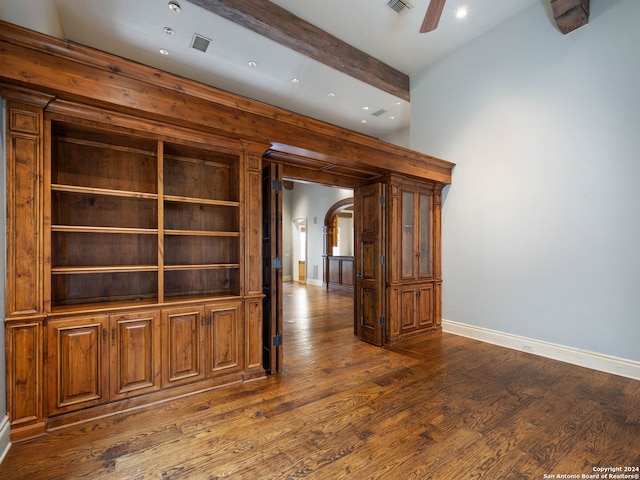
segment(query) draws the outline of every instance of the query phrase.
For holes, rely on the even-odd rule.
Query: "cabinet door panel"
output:
[[[262,322],[263,320],[262,299],[251,299],[246,302],[245,307],[245,331],[244,335],[245,341],[245,358],[244,371],[262,371],[263,363],[263,340],[262,336],[263,328]]]
[[[207,375],[214,374],[222,370],[227,370],[239,367],[240,363],[240,350],[238,330],[239,326],[239,305],[221,305],[217,306],[207,306],[205,316],[207,320],[206,346],[207,358]]]
[[[49,361],[48,390],[50,415],[62,413],[100,404],[108,401],[108,391],[109,369],[107,336],[108,316],[98,316],[97,317],[49,322],[49,347],[48,351]]]
[[[418,274],[421,278],[428,277],[432,274],[431,247],[431,225],[432,221],[431,208],[431,196],[427,195],[420,195],[419,200],[419,220],[418,233],[419,237],[418,264]]]
[[[414,278],[415,274],[414,267],[416,251],[415,243],[414,218],[414,194],[410,192],[402,191],[402,219],[401,238],[402,274],[402,278]]]
[[[405,331],[415,328],[416,324],[416,291],[413,289],[406,289],[401,292],[401,330]]]
[[[40,245],[38,241],[40,236],[39,195],[38,165],[40,153],[40,138],[15,134],[8,140],[7,165],[7,277],[6,314],[33,314],[41,310],[40,301],[39,279]]]
[[[202,361],[204,357],[203,320],[203,307],[194,307],[169,310],[164,310],[162,314],[163,372],[163,385],[174,385],[192,382],[203,378],[204,374]]]
[[[7,410],[12,426],[16,427],[32,423],[42,419],[42,326],[40,322],[30,322],[22,324],[8,324],[6,341],[7,351]]]
[[[112,316],[110,321],[111,327],[111,401],[153,391],[160,389],[160,345],[159,312],[151,311]]]
[[[433,325],[433,290],[431,285],[419,287],[418,294],[418,309],[419,313],[418,322],[421,327],[429,327]]]

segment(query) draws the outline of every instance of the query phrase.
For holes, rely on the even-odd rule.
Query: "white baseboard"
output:
[[[574,348],[484,328],[443,319],[442,323],[443,331],[508,348],[514,349],[600,371],[630,378],[640,380],[640,362],[620,358],[589,351]]]
[[[10,437],[10,425],[8,417],[6,414],[0,422],[0,464],[1,464],[8,452],[11,446]]]

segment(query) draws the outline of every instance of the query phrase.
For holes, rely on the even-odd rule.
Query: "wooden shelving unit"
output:
[[[132,137],[54,121],[52,125],[52,140],[50,198],[51,224],[51,307],[130,301],[134,302],[161,303],[178,299],[240,295],[240,223],[239,160],[237,155],[153,139],[139,138],[132,141]]]

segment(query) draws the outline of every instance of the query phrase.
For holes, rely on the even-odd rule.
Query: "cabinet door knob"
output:
[[[115,327],[113,327],[111,332],[111,336],[112,340],[115,340],[116,336],[116,331]]]
[[[102,329],[102,334],[103,342],[106,341],[107,333],[106,327]]]
[[[363,278],[363,274],[359,273],[357,275],[356,273],[356,278],[361,279]]]

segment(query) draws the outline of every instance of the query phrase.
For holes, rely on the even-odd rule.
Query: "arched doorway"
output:
[[[352,291],[354,286],[354,260],[353,197],[349,197],[339,201],[330,207],[324,219],[323,234],[324,284],[327,289],[334,288]]]

